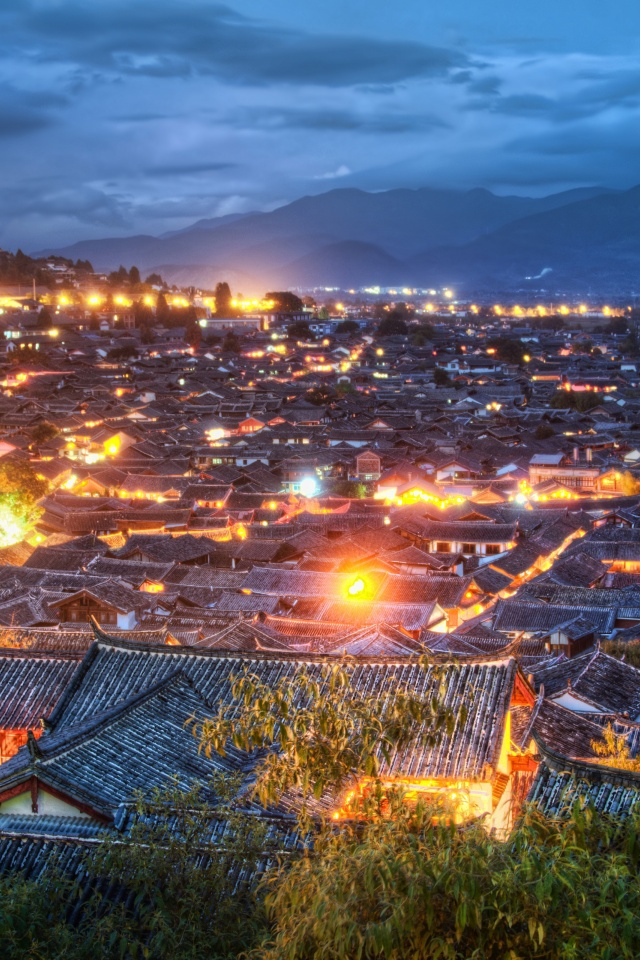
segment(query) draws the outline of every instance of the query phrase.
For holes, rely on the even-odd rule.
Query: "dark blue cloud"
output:
[[[269,130],[287,129],[298,130],[359,132],[377,134],[394,134],[421,131],[449,126],[443,118],[423,112],[406,112],[399,110],[378,109],[374,112],[360,112],[353,110],[334,108],[315,109],[311,108],[278,108],[269,110],[259,109],[246,109],[237,112],[230,122],[238,126]]]
[[[57,111],[68,104],[67,98],[60,94],[49,91],[36,92],[20,89],[8,83],[0,84],[0,138],[7,138],[18,137],[43,129],[55,122]]]
[[[184,175],[193,175],[217,172],[234,168],[238,165],[230,162],[205,162],[198,163],[179,162],[159,164],[147,167],[144,172],[149,176],[158,177]]]
[[[50,61],[69,61],[119,73],[169,78],[184,77],[197,73],[248,84],[288,83],[336,86],[364,83],[393,83],[406,78],[439,75],[467,63],[464,53],[411,40],[402,41],[362,37],[343,37],[338,30],[335,34],[313,34],[241,16],[229,7],[218,4],[172,0],[151,4],[69,0],[60,6],[23,1],[19,7],[3,14],[18,44],[41,44],[40,58]]]
[[[496,0],[488,7],[473,0],[407,0],[393,7],[382,0],[279,1],[273,6],[257,0],[49,0],[0,0],[0,245],[34,248],[100,234],[167,231],[186,226],[189,220],[248,210],[266,209],[339,183],[374,190],[403,186],[487,186],[500,191],[537,192],[596,183],[626,187],[639,178],[640,70],[633,52],[640,42],[640,8],[635,0],[615,0],[615,16],[603,13],[600,0],[541,0],[528,5]]]

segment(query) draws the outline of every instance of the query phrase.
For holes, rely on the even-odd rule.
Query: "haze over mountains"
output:
[[[91,260],[95,269],[107,271],[135,264],[145,273],[157,271],[172,283],[210,287],[222,278],[246,295],[282,288],[393,286],[431,287],[452,286],[459,295],[495,291],[538,290],[573,293],[630,293],[640,288],[640,186],[627,191],[586,188],[539,198],[495,195],[484,189],[465,191],[422,189],[369,193],[355,189],[338,189],[292,202],[269,213],[251,213],[198,221],[189,228],[159,237],[139,236],[85,241],[66,247],[39,252]]]

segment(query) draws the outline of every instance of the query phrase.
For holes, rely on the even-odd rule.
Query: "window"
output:
[[[499,554],[503,552],[498,544],[486,544],[486,555],[495,555]]]
[[[446,553],[451,552],[451,544],[448,542],[436,542],[436,552],[441,552]]]
[[[476,554],[476,544],[472,543],[462,543],[462,553],[467,554]]]

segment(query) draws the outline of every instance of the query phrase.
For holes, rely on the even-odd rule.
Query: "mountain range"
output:
[[[261,294],[267,289],[331,287],[345,289],[369,286],[451,287],[461,296],[478,293],[544,290],[552,293],[630,293],[640,288],[640,186],[620,192],[595,187],[566,191],[545,197],[499,196],[487,190],[400,189],[371,193],[355,189],[337,189],[318,195],[304,197],[267,213],[258,212],[201,220],[187,228],[156,237],[145,235],[84,241],[69,246],[38,251],[38,255],[53,254],[91,260],[96,270],[107,271],[136,264],[143,273],[159,272],[171,283],[212,287],[221,279],[246,295]]]

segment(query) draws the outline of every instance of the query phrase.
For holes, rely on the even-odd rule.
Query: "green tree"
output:
[[[622,473],[621,481],[622,491],[625,496],[636,496],[640,491],[640,480],[629,471],[627,470]]]
[[[53,324],[53,319],[51,313],[47,307],[42,307],[39,311],[37,321],[37,327],[40,329],[49,329]]]
[[[368,486],[362,482],[347,480],[337,480],[330,485],[329,494],[333,496],[351,499],[363,499],[371,495]]]
[[[380,321],[377,329],[377,333],[379,337],[395,336],[400,335],[406,335],[408,328],[406,321],[401,314],[396,311],[392,311]]]
[[[589,392],[578,392],[570,390],[558,390],[553,396],[550,402],[550,406],[555,409],[574,409],[580,412],[586,412],[600,405],[601,401],[597,394]]]
[[[607,723],[603,731],[602,739],[592,740],[591,746],[597,758],[596,762],[610,767],[640,772],[640,758],[632,758],[627,735],[616,733],[611,723]]]
[[[620,822],[575,805],[564,821],[549,821],[533,809],[526,812],[507,843],[489,835],[479,821],[459,828],[445,803],[406,803],[401,792],[373,790],[362,816],[345,821],[339,830],[325,828],[316,839],[312,855],[296,859],[291,868],[269,886],[266,905],[273,928],[272,938],[256,953],[260,960],[299,960],[303,958],[382,960],[517,960],[631,960],[640,954],[640,933],[635,906],[640,890],[637,837],[640,827],[638,814]]]
[[[619,641],[605,641],[602,645],[602,650],[609,655],[618,659],[623,659],[628,663],[636,668],[640,668],[640,642],[634,641],[629,642]]]
[[[431,341],[432,341],[435,333],[434,327],[429,323],[421,323],[419,326],[411,336],[411,345],[419,347],[424,346]]]
[[[440,367],[435,367],[433,376],[434,382],[436,386],[441,387],[451,386],[451,380],[448,372],[444,368]]]
[[[274,309],[279,312],[292,314],[301,312],[303,308],[303,301],[296,295],[288,291],[273,291],[265,293],[265,299],[273,301],[275,305]]]
[[[37,445],[43,443],[58,436],[60,431],[55,425],[47,421],[42,421],[30,430],[30,436],[33,443]]]
[[[259,944],[267,932],[262,893],[256,889],[265,858],[274,857],[278,849],[266,836],[266,825],[246,814],[230,799],[238,792],[238,780],[217,778],[206,790],[199,783],[186,791],[171,785],[165,790],[134,801],[129,831],[90,849],[78,873],[82,878],[79,885],[61,867],[52,869],[38,884],[13,877],[0,880],[0,938],[3,960],[117,960],[121,958],[162,960],[233,960]],[[211,791],[218,793],[214,807],[211,802]]]
[[[540,423],[537,427],[534,435],[537,440],[543,440],[548,439],[555,436],[555,432],[553,428],[547,423]]]
[[[137,356],[137,349],[132,345],[128,344],[123,346],[112,348],[107,354],[107,359],[112,360],[125,360]]]
[[[337,324],[335,331],[336,334],[354,334],[359,332],[360,327],[357,321],[349,319],[346,319]]]
[[[242,343],[236,334],[229,330],[225,335],[222,342],[222,350],[225,352],[229,352],[239,354],[242,349]]]
[[[582,339],[573,342],[571,348],[572,354],[591,354],[594,349],[593,341],[589,339]]]
[[[310,341],[315,340],[315,334],[311,331],[308,323],[304,321],[295,321],[287,325],[287,338],[292,339]]]
[[[336,399],[336,395],[327,385],[321,385],[306,392],[305,398],[308,402],[318,406],[327,405]]]
[[[130,269],[128,275],[128,280],[130,285],[138,285],[141,283],[141,279],[140,272],[137,266],[133,265]]]
[[[340,662],[324,666],[318,672],[302,667],[293,677],[287,676],[272,684],[266,684],[248,670],[232,679],[233,700],[213,717],[203,719],[191,718],[192,731],[209,757],[214,751],[224,756],[229,743],[248,752],[261,751],[249,795],[264,805],[277,804],[286,792],[295,791],[301,795],[304,804],[312,797],[318,799],[328,791],[357,786],[363,776],[376,779],[394,752],[410,746],[434,746],[445,730],[451,732],[457,716],[443,704],[438,693],[439,668],[431,666],[424,660],[421,669],[432,671],[432,695],[420,696],[401,684],[395,685],[391,696],[360,692],[353,683],[354,667]],[[242,703],[244,709],[238,714],[237,703]]]
[[[23,461],[4,458],[0,462],[0,546],[7,546],[24,539],[29,535],[43,511],[38,506],[38,501],[48,493],[49,483],[38,476],[30,465]]]
[[[236,315],[232,306],[232,296],[229,284],[226,282],[220,282],[216,285],[214,294],[215,298],[216,308],[215,312],[217,317],[230,317]]]
[[[156,301],[156,321],[163,324],[170,320],[171,316],[171,311],[165,296],[162,292],[159,292]]]
[[[495,350],[496,357],[501,361],[512,364],[521,364],[526,351],[525,347],[521,340],[516,338],[505,336],[499,336],[488,340],[487,347]]]

